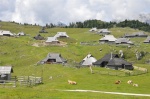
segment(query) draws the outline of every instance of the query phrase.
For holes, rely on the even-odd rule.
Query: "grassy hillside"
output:
[[[136,38],[130,39],[136,44],[129,48],[126,46],[120,46],[105,44],[99,44],[98,41],[102,36],[95,33],[90,33],[88,28],[55,28],[45,29],[49,32],[41,35],[45,37],[45,38],[49,36],[54,36],[58,32],[67,32],[71,39],[59,39],[68,43],[66,46],[44,46],[36,47],[31,45],[35,43],[40,43],[43,41],[37,41],[32,38],[39,33],[37,32],[42,28],[38,26],[26,26],[20,25],[13,23],[4,22],[0,22],[0,30],[9,30],[14,33],[22,31],[29,35],[17,38],[13,37],[0,37],[0,66],[12,65],[14,70],[13,76],[32,76],[30,75],[38,76],[42,76],[44,84],[32,87],[26,87],[18,86],[15,88],[1,88],[0,91],[1,95],[0,98],[3,99],[46,99],[65,99],[69,98],[74,99],[97,99],[101,97],[108,99],[114,99],[118,98],[131,99],[135,98],[138,99],[148,99],[149,97],[126,96],[118,95],[111,95],[107,94],[95,93],[63,92],[58,91],[55,89],[76,89],[95,90],[110,91],[130,93],[139,93],[148,94],[150,93],[149,88],[150,88],[149,83],[149,79],[150,75],[149,73],[137,76],[126,76],[124,77],[118,76],[102,75],[98,72],[102,71],[119,72],[117,71],[104,68],[94,67],[92,69],[96,72],[92,75],[89,68],[74,68],[74,65],[72,63],[66,66],[62,66],[61,64],[54,64],[36,65],[36,63],[46,57],[49,52],[54,52],[61,53],[62,57],[73,62],[79,63],[88,53],[91,53],[96,59],[100,59],[102,57],[107,53],[113,52],[117,53],[121,50],[123,50],[125,54],[125,59],[130,62],[131,62],[136,66],[144,67],[150,70],[149,64],[144,63],[150,59],[150,52],[149,54],[150,45],[142,43],[145,38]],[[130,28],[112,28],[110,30],[115,37],[120,37],[126,33],[130,33],[138,31]],[[135,54],[135,50],[147,52],[147,54],[140,60],[136,60]],[[134,82],[139,84],[139,87],[134,87],[125,83],[130,79],[134,81]],[[68,79],[77,81],[78,84],[74,86],[68,85],[67,81]],[[119,85],[115,85],[114,82],[117,80],[121,80],[123,82]],[[89,42],[93,45],[81,45],[80,42]],[[51,75],[53,78],[51,81],[49,78]],[[100,53],[100,48],[102,50]]]

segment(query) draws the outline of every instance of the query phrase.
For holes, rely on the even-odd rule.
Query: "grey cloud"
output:
[[[2,0],[2,3],[0,3],[0,19],[3,20],[13,20],[19,22],[26,23],[24,22],[35,24],[33,23],[43,24],[43,25],[47,23],[56,23],[60,21],[64,22],[65,23],[77,21],[83,21],[87,19],[98,19],[106,21],[110,21],[116,19],[120,20],[127,19],[132,19],[134,18],[141,13],[150,13],[150,0]]]
[[[0,3],[0,19],[5,20],[11,19],[11,16],[12,14],[15,10],[15,2],[17,1],[13,0],[1,0]]]

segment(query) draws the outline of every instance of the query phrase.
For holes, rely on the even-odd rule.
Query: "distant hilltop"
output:
[[[62,22],[58,22],[57,25],[59,27],[66,27],[67,25],[66,24]]]

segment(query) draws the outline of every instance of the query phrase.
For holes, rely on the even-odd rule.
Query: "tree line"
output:
[[[141,22],[138,20],[127,20],[127,19],[123,21],[116,23],[118,22],[110,22],[112,21],[108,22],[103,21],[99,20],[94,19],[90,20],[86,20],[82,22],[74,22],[68,23],[70,24],[62,27],[65,28],[91,28],[95,27],[99,29],[104,28],[109,28],[107,29],[115,27],[120,27],[125,28],[123,27],[128,27],[141,30],[148,32],[150,32],[150,25],[147,23]],[[48,24],[46,24],[46,25],[47,28],[60,27],[52,23]]]
[[[105,28],[109,28],[107,29],[115,27],[120,27],[125,28],[123,27],[128,27],[141,30],[146,32],[150,32],[150,24],[142,22],[141,22],[138,20],[127,20],[127,19],[123,21],[116,23],[118,22],[107,22],[95,19],[91,19],[93,20],[86,20],[82,22],[72,22],[68,24],[70,25],[57,25],[52,23],[48,24],[45,25],[46,28],[63,27],[61,28],[91,28],[96,27],[98,29]],[[31,24],[25,23],[22,25],[33,25]],[[39,26],[39,25],[35,23],[34,26]],[[17,23],[14,21],[12,21],[12,23]],[[18,23],[16,24],[20,24],[22,23]]]
[[[128,27],[141,30],[148,32],[150,32],[150,25],[147,23],[141,22],[138,20],[127,20],[120,22],[115,25],[118,27]]]

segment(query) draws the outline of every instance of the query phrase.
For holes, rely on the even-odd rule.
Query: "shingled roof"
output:
[[[108,29],[99,29],[97,32],[97,33],[107,35],[111,33]]]
[[[145,43],[150,43],[150,36],[148,36],[144,42]]]
[[[133,42],[129,40],[131,39],[127,38],[119,38],[114,42],[117,44],[133,44]]]
[[[99,40],[99,41],[103,41],[114,42],[117,40],[113,35],[105,35],[104,37]]]
[[[95,57],[94,59],[94,56],[90,54],[89,54],[79,63],[82,65],[92,65],[92,63],[97,61]]]
[[[119,69],[124,69],[133,70],[134,67],[133,67],[131,63],[128,62],[121,58],[112,58],[108,63],[106,67],[118,70]]]
[[[148,35],[143,32],[135,32],[137,33],[129,34],[125,34],[125,37],[147,37]]]
[[[44,42],[51,42],[56,41],[57,42],[58,41],[56,37],[48,37],[46,41]]]
[[[41,61],[40,60],[40,64],[43,64],[48,62],[53,63],[66,63],[68,61],[66,60],[62,57],[60,53],[48,53],[47,57],[45,58]],[[50,61],[51,60],[53,61]]]
[[[119,58],[119,55],[117,54],[113,54],[109,53],[111,54],[107,54],[102,58],[93,63],[93,65],[96,65],[101,66],[103,62],[108,62],[110,59],[115,58]]]
[[[95,27],[89,30],[91,32],[96,32],[97,30],[97,28]]]
[[[43,38],[39,33],[37,36],[33,37],[34,39],[39,40],[44,40],[44,36]]]
[[[115,66],[124,64],[125,65],[131,65],[133,64],[129,63],[123,59],[121,58],[115,58],[111,59],[107,65],[115,65]]]
[[[69,37],[66,32],[56,32],[58,33],[54,36],[55,38],[62,37]]]
[[[13,71],[12,66],[0,66],[0,74],[8,74],[13,73]]]

